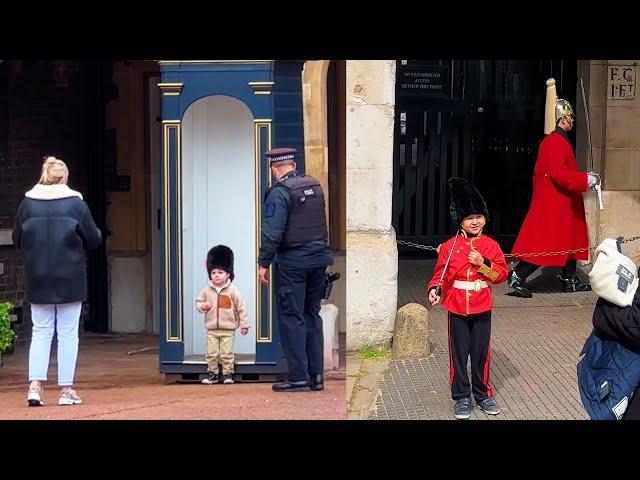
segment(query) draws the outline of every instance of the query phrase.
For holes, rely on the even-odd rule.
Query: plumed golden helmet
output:
[[[566,100],[557,97],[556,90],[556,84],[555,79],[549,78],[546,82],[547,87],[545,109],[545,118],[544,133],[547,134],[552,132],[555,130],[558,120],[563,117],[567,117],[573,126],[574,110],[570,103]]]
[[[561,118],[565,116],[569,116],[574,117],[574,111],[572,106],[569,101],[564,99],[558,98],[556,102],[555,111],[555,118],[556,122]]]

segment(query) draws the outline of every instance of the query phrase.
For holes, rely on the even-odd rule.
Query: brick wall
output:
[[[84,66],[81,62],[47,61],[4,61],[0,67],[0,229],[12,228],[18,206],[24,195],[39,179],[43,155],[51,154],[63,159],[68,164],[70,171],[70,186],[86,195],[88,186],[86,162],[88,148],[86,131],[91,119],[86,97],[87,81],[83,74]],[[12,301],[16,306],[21,305],[24,296],[24,276],[22,255],[12,246],[0,246],[0,263],[4,263],[4,274],[0,275],[0,301]],[[28,325],[29,309],[25,308],[23,325]]]

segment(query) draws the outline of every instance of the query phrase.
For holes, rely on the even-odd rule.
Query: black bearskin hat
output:
[[[483,214],[488,222],[489,214],[485,201],[475,186],[464,178],[456,177],[451,177],[448,181],[451,197],[450,214],[455,225],[459,226],[464,218],[473,214]]]
[[[222,245],[217,245],[210,249],[207,255],[207,272],[210,279],[212,269],[218,268],[225,271],[230,274],[230,280],[234,281],[234,256],[233,252],[229,247]]]

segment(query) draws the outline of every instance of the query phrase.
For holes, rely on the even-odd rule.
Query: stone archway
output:
[[[328,168],[328,139],[327,116],[327,93],[326,84],[330,61],[326,60],[305,61],[302,75],[303,91],[303,107],[306,173],[316,178],[321,184],[324,191],[329,193]],[[330,210],[328,199],[325,212],[329,221]]]
[[[319,180],[326,194],[326,212],[331,247],[336,251],[346,251],[346,245],[346,78],[345,61],[336,61],[321,60],[306,62],[303,71],[303,99],[306,172]]]

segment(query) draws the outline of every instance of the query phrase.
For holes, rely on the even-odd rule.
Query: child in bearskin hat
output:
[[[489,217],[486,203],[474,185],[462,178],[454,177],[448,181],[451,197],[450,214],[458,230],[456,235],[440,246],[438,258],[432,279],[427,283],[427,296],[432,306],[441,303],[448,312],[448,322],[450,361],[450,381],[452,398],[456,401],[453,415],[458,419],[469,419],[472,408],[472,392],[477,405],[485,412],[495,416],[501,411],[493,397],[493,391],[489,383],[491,348],[490,342],[492,298],[490,284],[497,284],[506,281],[508,270],[504,255],[497,242],[481,232]],[[471,357],[471,383],[467,374],[467,363]]]
[[[219,245],[210,249],[207,255],[206,265],[209,281],[196,299],[196,309],[201,313],[205,313],[205,326],[207,333],[206,360],[208,364],[208,373],[206,378],[201,381],[205,384],[219,384],[218,371],[218,356],[222,365],[222,383],[227,384],[233,384],[234,364],[233,344],[236,330],[240,328],[242,335],[247,335],[249,327],[247,309],[244,301],[237,287],[232,284],[234,277],[233,267],[234,263],[233,251],[228,247],[223,245]]]

